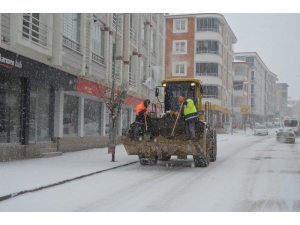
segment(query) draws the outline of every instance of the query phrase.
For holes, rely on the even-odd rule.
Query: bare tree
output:
[[[97,85],[99,96],[105,103],[109,111],[109,132],[108,149],[108,153],[112,153],[112,162],[116,161],[115,160],[115,147],[117,143],[118,131],[118,125],[120,120],[120,116],[122,111],[125,100],[127,94],[128,84],[126,81],[116,85],[116,80],[114,80],[110,83],[106,82],[105,86],[110,88],[103,90],[103,86],[99,83],[103,83],[103,80],[97,79],[98,78],[94,76],[90,76],[95,82]]]

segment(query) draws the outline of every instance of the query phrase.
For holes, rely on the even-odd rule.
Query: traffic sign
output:
[[[248,105],[241,105],[240,108],[240,114],[250,114],[250,106]]]

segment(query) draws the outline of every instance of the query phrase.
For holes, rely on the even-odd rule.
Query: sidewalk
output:
[[[20,160],[16,160],[8,162],[0,162],[0,203],[1,201],[1,197],[5,196],[7,197],[15,195],[20,192],[33,190],[70,181],[70,180],[78,178],[81,176],[86,176],[106,170],[132,163],[138,163],[138,157],[134,155],[129,156],[122,145],[116,145],[115,162],[111,162],[112,155],[107,153],[107,147],[73,152],[64,153],[62,156],[47,158],[41,158]],[[245,131],[235,131],[233,135],[229,134],[218,134],[217,138],[219,143],[221,142],[236,138],[238,136],[245,136],[252,135],[251,130],[247,131],[247,135],[245,135]]]

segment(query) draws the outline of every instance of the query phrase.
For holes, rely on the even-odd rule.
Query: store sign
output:
[[[248,105],[241,105],[240,108],[240,114],[250,114],[250,106]]]
[[[22,68],[22,64],[21,61],[15,60],[17,61],[12,60],[8,58],[6,58],[2,56],[1,55],[0,53],[0,66],[2,66],[8,69],[10,69],[14,67],[14,66],[20,68]]]

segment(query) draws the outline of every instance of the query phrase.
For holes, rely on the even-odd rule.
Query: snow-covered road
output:
[[[216,162],[211,162],[208,168],[193,168],[192,156],[187,160],[178,160],[174,157],[168,162],[158,161],[156,166],[142,166],[138,163],[116,169],[39,191],[18,196],[0,203],[0,211],[32,211],[57,212],[62,211],[133,212],[149,211],[160,212],[175,212],[179,211],[198,212],[276,211],[300,211],[300,141],[298,137],[295,144],[279,143],[275,141],[275,130],[265,137],[239,135],[229,140],[218,135],[218,154]]]

